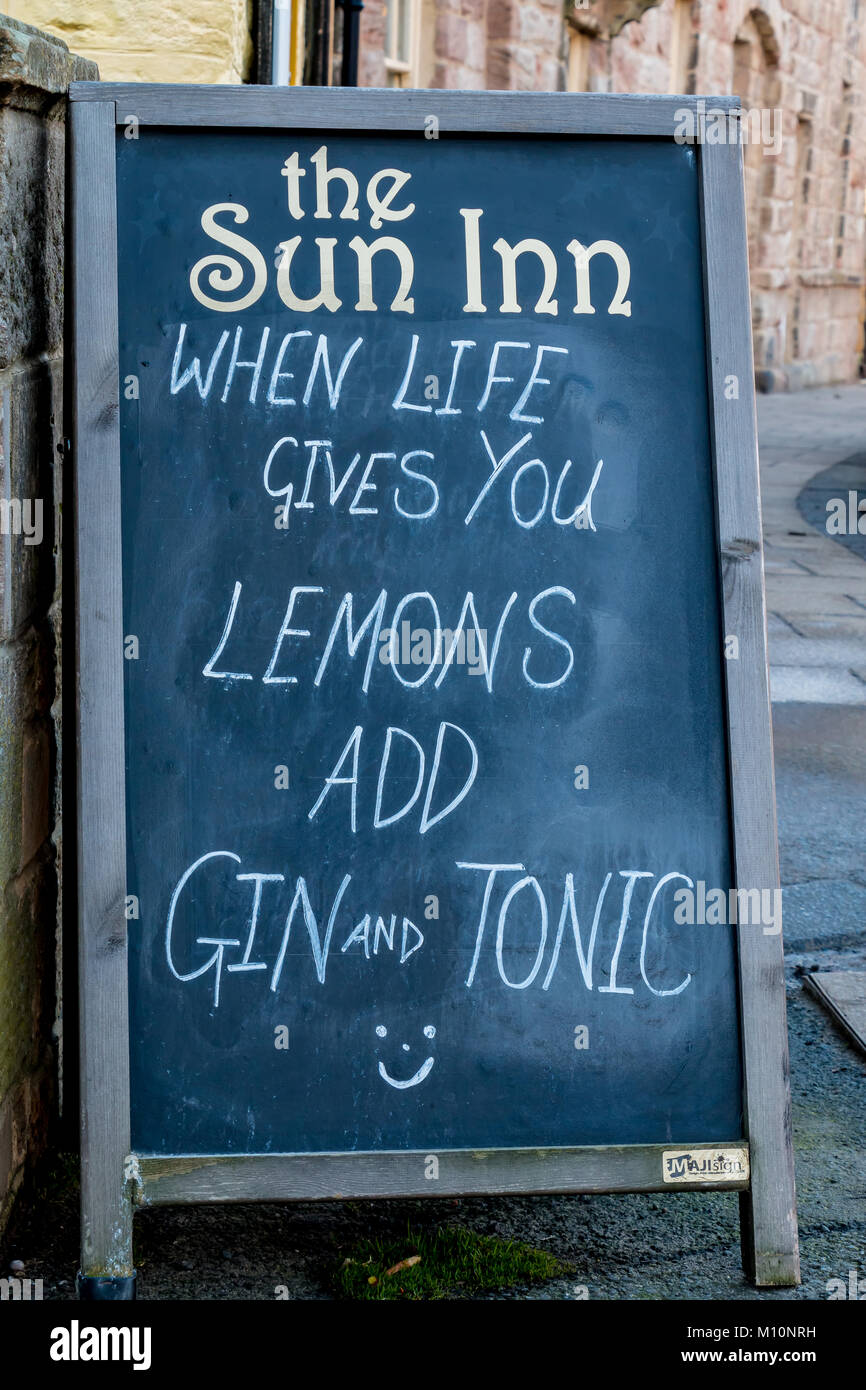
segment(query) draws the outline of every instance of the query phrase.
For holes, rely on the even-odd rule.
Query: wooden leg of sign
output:
[[[72,464],[74,481],[78,747],[87,753],[78,757],[78,911],[80,991],[81,1179],[82,1248],[79,1293],[84,1299],[132,1299],[135,1279],[132,1263],[132,1200],[134,1160],[130,1159],[125,821],[124,817],[123,636],[120,584],[120,488],[118,410],[119,383],[117,302],[113,291],[98,288],[115,284],[117,248],[115,206],[115,106],[112,100],[71,104],[69,130],[75,157],[70,196],[72,330],[69,344],[73,361]]]
[[[749,1066],[749,1047],[745,1047],[747,1128],[750,1144],[750,1188],[740,1194],[741,1243],[744,1270],[748,1278],[759,1287],[787,1287],[800,1283],[799,1255],[789,1089],[787,1073],[787,1038],[783,1032],[785,1025],[783,996],[774,1057],[752,1058],[751,1072]],[[778,1079],[772,1075],[778,1069]]]
[[[737,921],[744,1090],[745,1133],[750,1145],[751,1186],[741,1203],[746,1271],[758,1286],[786,1286],[800,1282],[792,1141],[771,718],[768,675],[757,440],[753,392],[753,364],[741,145],[734,143],[700,150],[706,296],[709,313],[709,382],[715,454],[724,633],[737,638],[737,658],[724,661],[727,704],[735,886],[747,895],[758,892],[762,913]],[[775,904],[771,920],[765,920],[764,904]],[[738,384],[733,396],[725,384]]]
[[[133,1184],[124,1177],[123,1166],[103,1161],[107,1156],[106,1150],[97,1154],[91,1141],[89,1158],[83,1152],[81,1180],[81,1263],[77,1281],[78,1299],[92,1301],[130,1301],[136,1298],[136,1272],[133,1266],[132,1234]]]
[[[768,934],[761,924],[739,924],[739,942],[744,1088],[745,1129],[750,1149],[750,1187],[740,1198],[741,1236],[744,1270],[757,1286],[784,1287],[800,1283],[783,950],[781,932]]]
[[[770,1244],[777,1245],[783,1242],[761,1239],[761,1232],[769,1229],[766,1210],[759,1212],[756,1225],[755,1195],[753,1190],[740,1193],[740,1221],[742,1265],[747,1278],[758,1287],[790,1287],[800,1283],[798,1243],[795,1237],[792,1247],[782,1250],[765,1248]]]

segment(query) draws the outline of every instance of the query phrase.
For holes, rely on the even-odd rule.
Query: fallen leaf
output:
[[[413,1267],[419,1263],[421,1259],[420,1255],[414,1255],[399,1262],[384,1272],[386,1278],[399,1272]]]

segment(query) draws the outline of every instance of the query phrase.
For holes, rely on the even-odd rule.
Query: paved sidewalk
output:
[[[827,496],[846,499],[850,487],[866,497],[866,386],[853,384],[758,398],[758,412],[778,819],[786,952],[791,963],[813,951],[863,950],[866,939],[866,856],[863,839],[866,822],[866,561],[851,548],[852,544],[866,557],[866,536],[835,541],[825,531]]]
[[[772,696],[774,703],[805,702],[832,705],[866,705],[866,563],[845,545],[809,525],[798,507],[798,495],[817,475],[834,468],[834,480],[854,487],[860,469],[839,470],[833,467],[858,454],[866,464],[866,383],[758,397],[758,415]],[[866,496],[866,466],[858,493]],[[847,498],[847,486],[837,494]]]

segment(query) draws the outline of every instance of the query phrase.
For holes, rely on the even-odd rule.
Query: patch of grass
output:
[[[434,1300],[525,1283],[536,1283],[571,1273],[573,1267],[547,1252],[516,1242],[482,1235],[462,1227],[443,1227],[428,1232],[408,1229],[405,1237],[366,1238],[357,1242],[335,1272],[334,1285],[337,1297],[359,1300]],[[388,1275],[388,1270],[417,1255],[418,1262]]]

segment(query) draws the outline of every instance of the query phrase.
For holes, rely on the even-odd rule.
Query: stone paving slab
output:
[[[866,934],[866,887],[844,880],[823,879],[783,887],[782,905],[783,934],[787,953],[856,947],[862,943]]]
[[[866,610],[859,616],[852,616],[842,619],[837,617],[823,616],[811,618],[804,616],[798,617],[793,624],[776,614],[768,614],[768,628],[771,623],[779,623],[787,631],[793,631],[806,638],[813,638],[820,643],[822,639],[843,640],[850,637],[855,639],[860,645],[861,659],[866,647]]]
[[[828,663],[851,669],[864,660],[863,634],[847,639],[841,636],[834,630],[817,641],[789,630],[775,634],[773,639],[774,667],[819,667]]]
[[[772,697],[775,703],[803,702],[837,705],[866,705],[866,561],[853,545],[841,543],[825,532],[826,500],[835,491],[844,497],[849,486],[862,488],[866,455],[866,385],[857,384],[761,397],[757,401]]]
[[[787,667],[771,666],[770,685],[771,698],[774,703],[801,702],[841,705],[857,705],[866,704],[866,685],[853,672],[832,667],[798,666]]]

